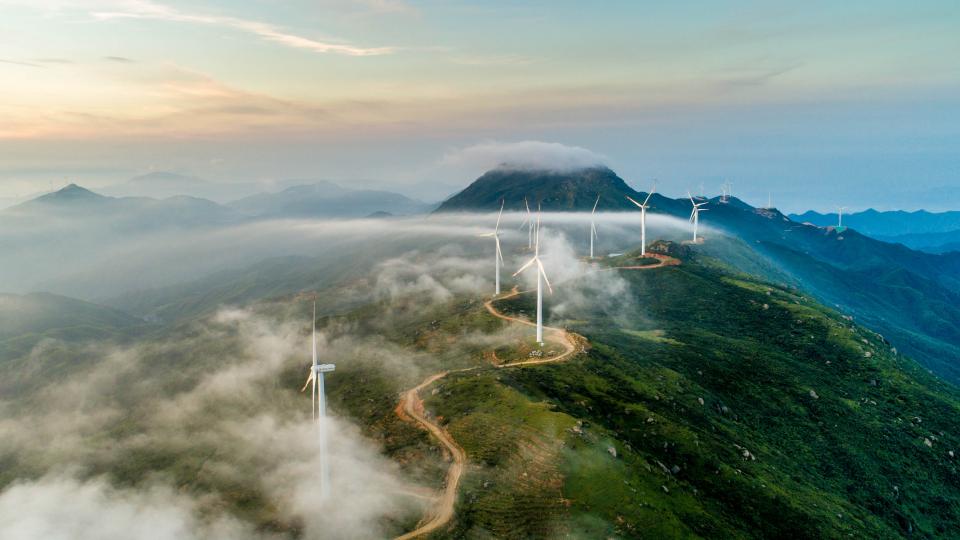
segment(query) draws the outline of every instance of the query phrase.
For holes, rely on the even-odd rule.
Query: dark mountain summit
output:
[[[43,195],[19,205],[14,208],[23,208],[34,207],[40,205],[62,205],[73,204],[81,202],[104,202],[110,198],[93,192],[74,183],[72,183],[59,190]]]
[[[545,170],[512,168],[505,165],[487,172],[462,191],[442,203],[437,212],[492,210],[499,209],[501,200],[505,201],[506,210],[523,210],[525,197],[533,210],[539,203],[544,211],[590,211],[599,195],[600,199],[599,207],[605,210],[626,210],[634,207],[625,197],[639,198],[642,194],[629,187],[623,179],[607,167],[595,167],[563,172]]]

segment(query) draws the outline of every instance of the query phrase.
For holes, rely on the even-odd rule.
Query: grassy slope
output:
[[[683,266],[624,274],[643,310],[634,323],[615,322],[602,312],[572,314],[571,328],[589,338],[592,349],[569,363],[509,370],[484,369],[447,378],[424,395],[427,404],[465,448],[470,460],[461,489],[456,523],[438,536],[475,538],[570,537],[857,537],[946,536],[960,524],[958,467],[946,452],[958,449],[958,390],[932,377],[910,360],[894,354],[882,339],[792,291],[728,272],[716,260],[687,261]],[[332,409],[356,418],[417,483],[439,486],[443,462],[427,435],[393,416],[398,393],[434,371],[482,364],[491,344],[462,339],[465,332],[491,333],[510,325],[487,314],[477,299],[459,299],[423,310],[413,297],[386,305],[369,305],[328,323],[357,325],[356,332],[381,335],[385,348],[414,354],[415,370],[400,378],[383,372],[380,358],[353,358],[328,382]],[[235,512],[267,530],[295,532],[297,523],[280,523],[256,485],[229,484],[229,480],[196,472],[219,448],[199,435],[190,448],[136,448],[92,467],[122,483],[138,483],[151,473],[164,472],[187,491],[220,493]],[[186,350],[160,348],[147,352],[164,396],[187,390],[199,374],[215,367],[192,360],[234,354],[233,345],[204,341]],[[292,365],[278,381],[269,381],[265,391],[277,411],[303,408],[305,397],[297,392],[304,366]],[[102,443],[134,437],[141,428],[135,401],[130,397],[130,413]],[[37,374],[75,360],[76,352],[59,346],[30,370]],[[30,475],[42,474],[27,463],[6,462],[0,484],[10,481],[21,466]],[[503,310],[533,312],[530,297],[500,303]],[[180,343],[188,329],[171,329],[164,341]],[[521,337],[517,346],[498,344],[498,351],[525,350]],[[201,421],[182,430],[203,434]]]
[[[688,262],[683,267],[625,274],[651,322],[621,329],[599,313],[575,316],[591,322],[572,327],[590,339],[592,350],[571,363],[461,376],[443,383],[426,402],[468,452],[471,462],[461,495],[455,537],[536,537],[566,533],[584,537],[849,537],[946,536],[960,524],[960,480],[956,462],[947,452],[958,448],[960,402],[956,388],[932,377],[910,359],[896,355],[880,337],[791,291],[718,270],[714,260],[707,265]],[[506,310],[527,307],[527,298],[503,303]]]

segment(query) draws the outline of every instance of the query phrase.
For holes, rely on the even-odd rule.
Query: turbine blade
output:
[[[643,206],[646,206],[653,194],[653,190],[651,190],[644,201]]]
[[[495,232],[498,232],[499,228],[499,225],[503,211],[505,203],[504,199],[503,201],[502,199],[501,206],[498,216],[495,229]]]
[[[494,236],[496,244],[496,254],[502,264],[504,261],[502,256],[500,243],[499,238],[498,236]]]
[[[643,205],[642,205],[630,197],[628,196],[625,197],[638,207],[641,207],[641,209]]]
[[[313,380],[315,376],[315,372],[311,369],[310,375],[308,377],[304,385],[300,391],[300,392],[304,392]]]
[[[538,257],[535,256],[535,257],[531,259],[513,274],[514,277],[518,275],[524,271],[528,268],[538,260]]]
[[[600,195],[598,194],[597,198],[593,207],[592,214],[595,213],[597,206],[599,202]]]
[[[538,266],[538,270],[541,274],[547,286],[550,293],[552,294],[553,291],[541,261],[537,257],[536,261]]]

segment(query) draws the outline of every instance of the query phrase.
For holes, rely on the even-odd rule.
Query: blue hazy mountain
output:
[[[185,228],[233,223],[241,219],[242,215],[234,210],[205,199],[181,195],[162,199],[143,197],[113,197],[101,195],[75,184],[70,184],[60,190],[44,195],[8,209],[0,213],[0,219],[26,221],[33,220],[45,223],[69,221],[75,222],[70,226],[82,226],[109,221],[111,228],[131,230],[162,228]]]
[[[377,190],[354,190],[345,188],[330,182],[319,182],[310,184],[293,186],[276,193],[260,193],[231,202],[229,206],[246,215],[261,218],[323,218],[327,217],[344,218],[365,217],[382,211],[395,215],[410,215],[426,213],[434,206],[393,192]]]
[[[951,231],[960,231],[960,211],[936,212],[929,212],[924,210],[912,211],[878,211],[873,209],[843,215],[844,225],[854,228],[865,234],[873,236],[896,236],[909,234],[932,233],[939,233]],[[801,222],[807,222],[821,226],[829,226],[836,225],[838,221],[837,213],[822,214],[814,211],[809,211],[802,214],[790,214],[791,219]]]
[[[900,243],[915,249],[932,253],[944,253],[952,251],[960,251],[960,230],[951,230],[953,231],[922,233],[913,233],[901,235],[872,235],[878,239],[893,243]]]
[[[910,212],[904,211],[879,211],[870,209],[865,211],[844,215],[844,225],[851,227],[866,235],[892,243],[901,243],[914,249],[936,253],[943,253],[949,251],[960,251],[960,211],[952,211],[935,213],[922,210]],[[836,213],[822,214],[811,210],[802,214],[793,214],[789,216],[796,221],[807,222],[821,226],[837,225],[838,217]]]

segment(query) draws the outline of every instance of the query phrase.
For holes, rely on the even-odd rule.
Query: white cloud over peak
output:
[[[529,141],[510,142],[490,141],[458,149],[448,153],[441,159],[441,165],[446,166],[485,170],[501,166],[523,169],[540,169],[565,171],[604,165],[608,159],[583,147],[565,145],[560,143],[527,140]]]

